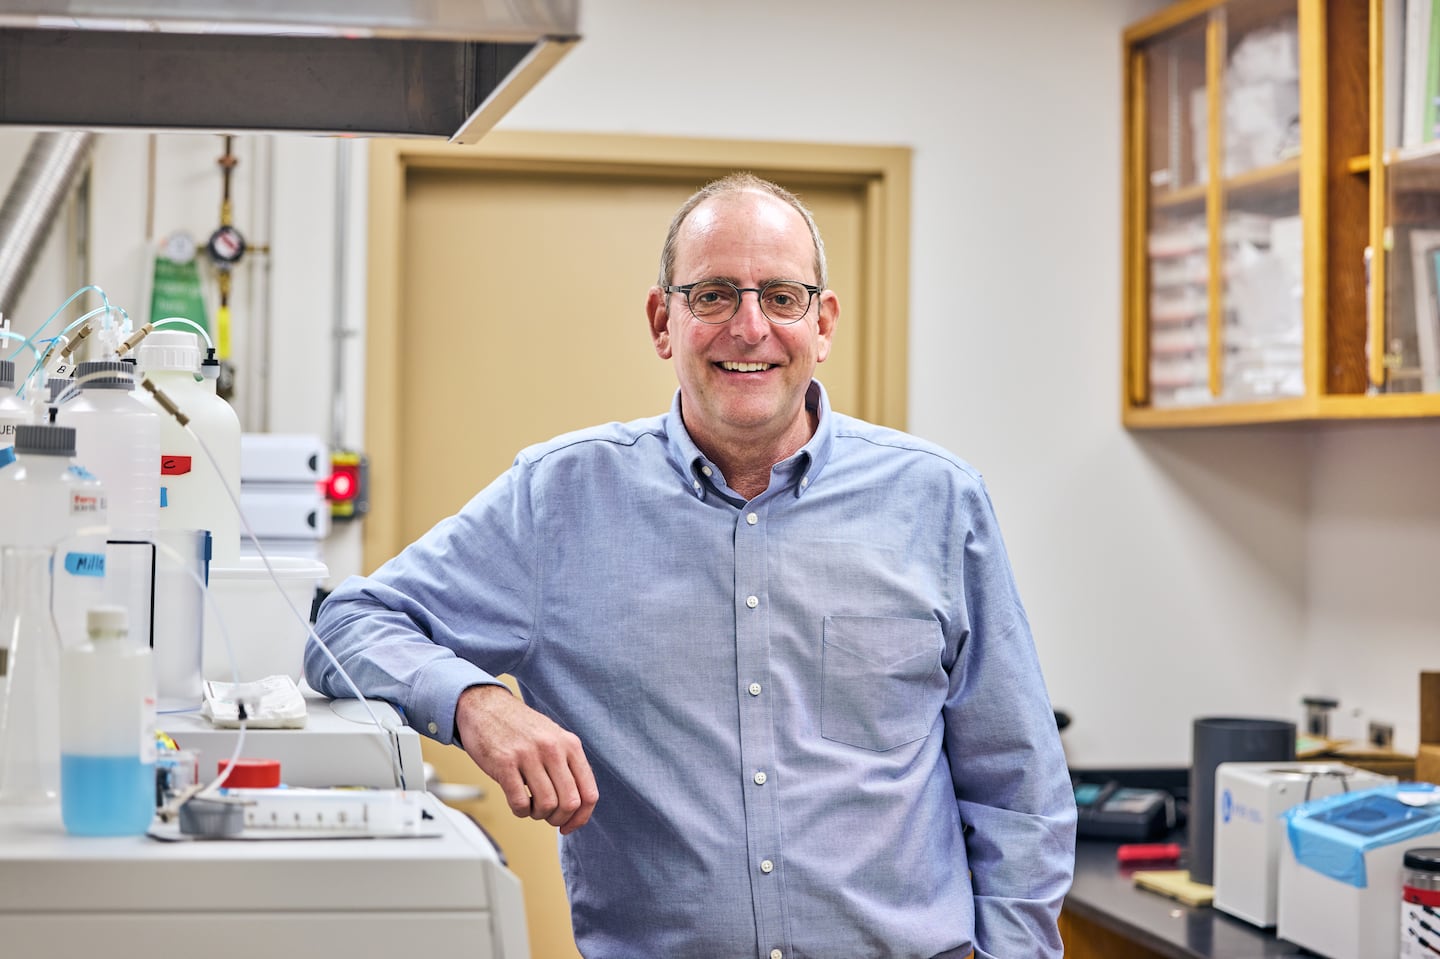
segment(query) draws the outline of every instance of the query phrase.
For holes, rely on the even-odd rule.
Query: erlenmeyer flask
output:
[[[5,652],[3,705],[0,709],[0,805],[58,803],[60,779],[59,716],[59,636],[50,612],[52,550],[45,547],[0,546],[0,641]]]

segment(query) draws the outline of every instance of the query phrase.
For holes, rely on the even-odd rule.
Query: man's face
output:
[[[765,445],[801,435],[797,448],[810,434],[803,398],[818,364],[827,358],[839,305],[833,292],[827,290],[816,296],[804,318],[790,325],[776,325],[766,318],[754,293],[742,293],[739,309],[728,322],[706,325],[692,315],[683,293],[667,294],[654,286],[646,303],[656,350],[662,358],[674,360],[686,427],[698,444]],[[804,218],[785,202],[762,192],[743,192],[713,198],[695,208],[680,227],[671,284],[682,285],[710,279],[727,280],[740,288],[758,288],[773,280],[793,280],[816,285],[814,244]]]

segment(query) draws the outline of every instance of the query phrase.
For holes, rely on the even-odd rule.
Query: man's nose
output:
[[[754,343],[764,339],[768,335],[770,323],[760,306],[759,291],[745,290],[740,293],[740,302],[737,310],[730,322],[733,335],[739,336],[747,342]],[[746,299],[749,292],[754,294],[753,299]]]

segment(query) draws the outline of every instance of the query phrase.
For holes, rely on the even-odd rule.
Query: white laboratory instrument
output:
[[[1286,841],[1285,821],[1280,814],[1296,805],[1344,792],[1355,792],[1395,782],[1393,777],[1383,776],[1337,762],[1230,762],[1217,766],[1214,838],[1214,908],[1263,928],[1273,927],[1277,920],[1279,867],[1282,844]]]

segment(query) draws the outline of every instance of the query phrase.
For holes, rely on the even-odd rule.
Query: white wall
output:
[[[1435,631],[1440,595],[1425,579],[1440,563],[1440,506],[1431,477],[1440,475],[1440,424],[1419,423],[1128,433],[1120,427],[1121,30],[1159,5],[1155,0],[983,0],[881,4],[851,0],[735,1],[726,5],[599,0],[583,5],[583,42],[502,121],[504,128],[909,145],[913,149],[910,427],[976,463],[990,481],[1055,702],[1075,717],[1065,736],[1072,763],[1090,765],[1188,764],[1190,720],[1205,713],[1299,716],[1302,692],[1338,695],[1340,733],[1373,717],[1394,722],[1401,749],[1416,744],[1416,670],[1440,667]],[[236,222],[275,251],[268,272],[236,286],[247,318],[270,322],[271,346],[248,358],[247,427],[331,434],[332,324],[359,332],[363,315],[363,150],[356,150],[344,239],[336,237],[336,162],[345,140],[244,138]],[[97,161],[95,279],[103,285],[133,284],[138,198],[144,200],[144,136],[108,138]],[[217,136],[159,138],[158,233],[186,223],[203,237],[218,215]],[[343,366],[345,442],[361,443],[363,372],[357,337],[347,338]],[[70,290],[52,251],[26,302],[57,305]],[[333,541],[328,560],[336,577],[360,568],[354,529]],[[0,159],[24,148],[22,134],[0,132]],[[343,241],[351,257],[337,287],[334,252]]]
[[[633,1],[586,5],[583,42],[502,122],[502,127],[900,144],[913,148],[910,428],[972,460],[990,482],[1055,702],[1075,716],[1065,738],[1073,762],[1091,764],[1188,763],[1190,719],[1202,713],[1296,714],[1299,685],[1292,672],[1303,638],[1308,447],[1304,434],[1269,431],[1172,435],[1128,435],[1119,425],[1122,29],[1159,4],[1120,0],[878,4],[853,0],[775,5],[756,0],[728,4],[723,18],[698,3],[656,5]],[[777,57],[764,36],[803,37],[795,55]],[[720,51],[712,69],[695,60],[697,50]]]

